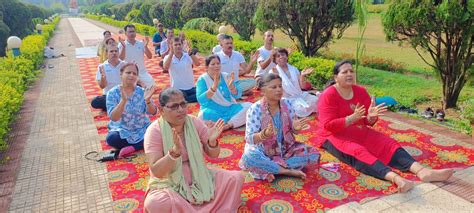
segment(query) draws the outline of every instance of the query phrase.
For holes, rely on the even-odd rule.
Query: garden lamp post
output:
[[[7,49],[12,50],[14,57],[18,57],[20,54],[21,39],[19,37],[15,36],[10,36],[7,40]]]
[[[42,34],[42,25],[38,23],[35,28],[36,28],[38,34]]]
[[[156,26],[159,22],[159,20],[155,18],[153,20],[153,24]]]

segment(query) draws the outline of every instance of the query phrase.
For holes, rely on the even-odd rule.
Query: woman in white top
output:
[[[288,63],[288,51],[283,48],[278,48],[274,56],[275,63],[277,64],[275,68],[273,68],[272,72],[278,74],[282,79],[282,84],[284,92],[284,97],[290,100],[295,108],[295,112],[298,117],[306,117],[317,111],[317,102],[320,94],[319,92],[315,95],[305,92],[301,89],[306,83],[305,76],[311,73],[314,69],[305,69],[301,72],[295,67],[289,64]]]

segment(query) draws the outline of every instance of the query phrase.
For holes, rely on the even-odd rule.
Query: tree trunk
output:
[[[464,77],[458,76],[447,76],[442,80],[443,86],[443,109],[453,108],[456,107],[457,102],[461,91],[466,81],[465,81]]]

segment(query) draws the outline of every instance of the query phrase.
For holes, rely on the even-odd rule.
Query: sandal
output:
[[[437,110],[436,111],[436,118],[438,121],[443,122],[445,119],[445,114],[443,110],[439,109]]]
[[[434,117],[435,114],[433,110],[429,107],[422,113],[422,117],[427,118],[425,119],[430,119]]]

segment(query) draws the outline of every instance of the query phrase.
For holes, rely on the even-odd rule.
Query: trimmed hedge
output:
[[[36,77],[39,72],[38,68],[42,63],[44,59],[43,53],[47,42],[53,34],[56,25],[59,21],[59,16],[56,16],[50,24],[43,25],[43,33],[40,35],[30,35],[25,37],[22,42],[20,49],[21,53],[22,53],[20,57],[14,57],[10,51],[5,58],[0,58],[0,151],[7,149],[6,137],[9,131],[9,124],[13,121],[23,102],[23,94],[28,86]]]
[[[307,68],[313,68],[313,72],[308,75],[307,78],[311,83],[315,87],[322,90],[326,83],[332,78],[333,74],[333,68],[336,62],[332,60],[314,57],[305,57],[300,51],[291,53],[289,57],[288,62],[300,70]]]

